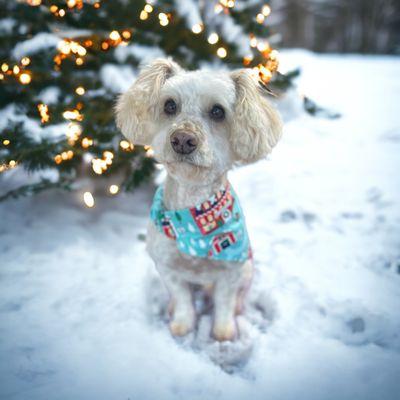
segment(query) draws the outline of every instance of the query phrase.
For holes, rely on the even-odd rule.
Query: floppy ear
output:
[[[123,94],[118,99],[115,110],[116,114],[116,122],[117,126],[128,140],[135,144],[145,145],[150,143],[154,132],[154,112],[159,99],[160,89],[168,78],[178,73],[181,69],[178,64],[169,59],[158,59],[153,62],[142,69],[137,79],[131,87]]]
[[[237,161],[244,164],[254,162],[266,156],[276,144],[281,136],[282,128],[282,122],[278,113],[274,108],[263,96],[260,92],[258,82],[252,75],[250,71],[244,69],[231,72],[231,77],[235,84],[236,90],[236,101],[234,113],[234,118],[231,135],[232,147]]]

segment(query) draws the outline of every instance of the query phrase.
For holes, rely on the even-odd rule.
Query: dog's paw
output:
[[[173,336],[184,336],[190,332],[193,328],[193,324],[185,321],[176,320],[172,320],[169,324],[169,327],[171,332]]]
[[[215,324],[213,328],[213,336],[216,340],[221,341],[231,341],[235,339],[236,330],[235,327],[235,323],[232,319],[232,321],[225,323],[223,323]]]

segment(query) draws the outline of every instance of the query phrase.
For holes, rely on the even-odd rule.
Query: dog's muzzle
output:
[[[176,130],[170,137],[170,143],[173,150],[178,154],[186,155],[190,154],[195,151],[198,145],[198,141],[194,134],[186,131],[180,130]]]

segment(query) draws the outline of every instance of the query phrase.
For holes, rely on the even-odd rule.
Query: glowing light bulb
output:
[[[270,9],[269,4],[268,6],[267,4],[263,6],[262,9],[262,13],[265,17],[269,16],[271,12],[271,7]]]
[[[121,37],[118,31],[115,30],[113,31],[109,34],[110,39],[116,41],[120,39]]]
[[[208,38],[208,43],[212,44],[216,44],[218,42],[219,38],[218,34],[214,32],[215,33],[211,33]]]
[[[203,28],[202,24],[198,23],[194,25],[193,24],[192,31],[193,33],[198,34],[202,32],[203,30]]]
[[[259,24],[262,24],[264,22],[265,18],[265,17],[262,13],[259,13],[258,15],[257,13],[256,20]]]
[[[31,81],[31,76],[29,74],[24,72],[25,73],[22,73],[19,77],[20,82],[25,85],[25,84],[29,84]]]
[[[90,208],[94,207],[95,203],[94,197],[93,196],[91,192],[86,192],[83,194],[83,198],[85,205],[89,208]]]
[[[110,193],[114,195],[118,193],[119,192],[119,188],[118,185],[112,184],[114,185],[110,185],[109,190]]]
[[[225,58],[227,55],[227,50],[223,47],[221,47],[217,49],[217,56],[221,58]]]
[[[75,92],[79,95],[83,95],[85,93],[85,89],[81,86],[80,86],[76,88]]]
[[[151,13],[153,11],[153,7],[149,4],[146,4],[144,8],[144,9],[147,13]]]

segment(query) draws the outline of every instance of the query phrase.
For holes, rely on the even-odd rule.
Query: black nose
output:
[[[180,131],[176,131],[171,135],[170,140],[171,145],[174,151],[179,154],[190,154],[196,149],[197,145],[197,141],[196,137],[192,134]]]

